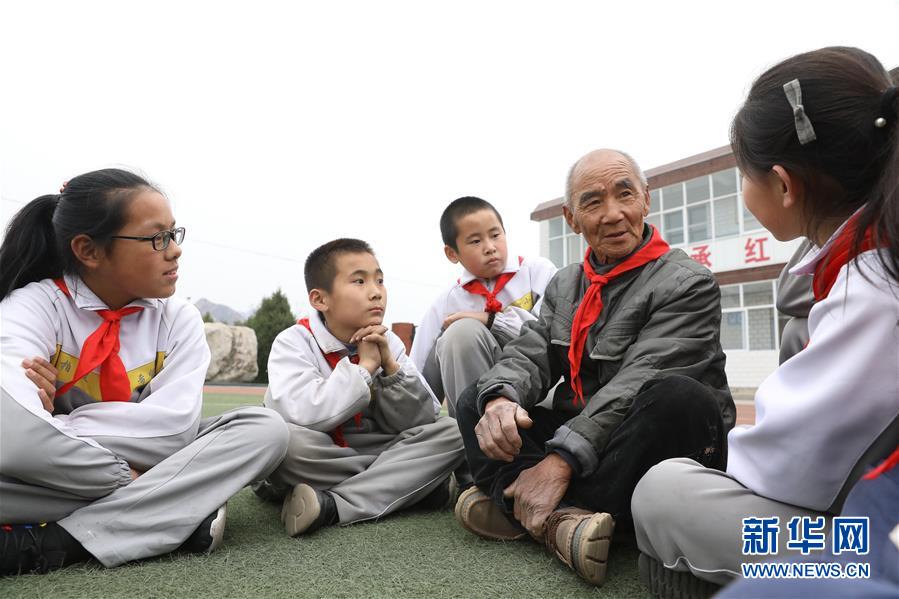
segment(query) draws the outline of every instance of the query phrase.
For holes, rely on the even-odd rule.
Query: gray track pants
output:
[[[786,525],[793,516],[826,516],[825,532],[829,535],[831,524],[829,515],[782,503],[757,495],[723,472],[706,468],[689,458],[677,458],[664,461],[649,470],[636,486],[631,504],[637,541],[640,551],[662,563],[665,567],[680,571],[690,571],[697,577],[722,585],[741,575],[741,563],[771,560],[784,561],[802,554],[785,548],[789,537]],[[778,552],[776,556],[751,556],[742,554],[742,519],[746,517],[766,517],[779,516]]]
[[[279,414],[264,408],[241,408],[201,421],[196,439],[131,482],[127,463],[120,458],[114,447],[98,448],[66,435],[22,407],[3,390],[0,408],[0,523],[57,522],[108,568],[133,560],[169,553],[180,546],[202,521],[248,483],[263,478],[277,466],[287,449],[287,430]],[[143,444],[151,454],[154,438],[109,440],[123,444],[125,455],[135,456]],[[171,444],[170,438],[158,442]]]
[[[461,437],[455,419],[443,417],[433,423],[411,428],[399,434],[377,433],[344,434],[348,447],[339,447],[328,434],[288,423],[290,439],[287,455],[270,479],[277,486],[291,486],[303,482],[315,488],[329,491],[335,499],[341,525],[380,517],[415,503],[442,482],[464,459]]]
[[[446,398],[449,416],[455,417],[455,408],[458,398],[462,392],[495,364],[502,352],[502,348],[492,333],[479,321],[469,318],[464,318],[453,323],[439,336],[427,360],[422,373],[436,396]]]

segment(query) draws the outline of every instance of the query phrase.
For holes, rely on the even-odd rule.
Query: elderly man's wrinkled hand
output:
[[[535,466],[522,471],[516,480],[504,490],[504,496],[514,500],[514,516],[528,531],[535,540],[542,541],[546,519],[558,506],[568,488],[572,474],[571,468],[557,453],[551,453]]]
[[[475,428],[475,434],[482,452],[491,459],[511,462],[521,449],[522,442],[518,431],[518,427],[527,429],[531,427],[533,423],[526,410],[515,402],[503,397],[500,397],[487,402],[484,413]]]

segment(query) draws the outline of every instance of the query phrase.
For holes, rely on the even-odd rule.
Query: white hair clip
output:
[[[805,112],[802,102],[801,87],[798,79],[794,79],[783,85],[784,91],[792,109],[796,131],[801,145],[804,145],[816,139],[816,135],[811,122]]]

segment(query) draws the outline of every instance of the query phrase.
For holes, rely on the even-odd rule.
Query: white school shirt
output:
[[[523,322],[537,319],[547,285],[557,271],[556,265],[544,258],[524,258],[519,265],[519,256],[510,254],[503,272],[516,272],[515,276],[511,278],[496,296],[503,306],[502,312],[497,313],[492,328],[494,332],[508,338],[518,337]],[[417,368],[421,371],[442,329],[443,322],[447,316],[460,311],[483,312],[485,308],[486,298],[469,292],[462,286],[477,278],[465,268],[461,277],[455,284],[440,294],[427,311],[416,331],[410,355]],[[487,289],[492,290],[494,282],[481,279]]]
[[[132,393],[130,401],[100,401],[99,367],[84,377],[64,395],[55,399],[56,411],[66,412],[51,416],[42,406],[36,385],[26,377],[21,361],[42,355],[58,368],[57,389],[73,378],[84,341],[104,322],[94,311],[109,309],[79,277],[66,275],[64,279],[72,298],[67,297],[51,279],[34,282],[14,291],[0,303],[2,371],[2,388],[20,405],[66,434],[98,446],[91,438],[107,436],[142,438],[178,435],[198,426],[201,410],[203,386],[210,357],[201,316],[196,307],[178,298],[136,300],[127,305],[143,307],[142,311],[123,317],[120,322],[120,356],[131,383]]]
[[[828,296],[811,307],[808,323],[810,338],[808,346],[783,364],[760,385],[755,396],[756,425],[734,428],[729,434],[727,472],[755,493],[782,502],[819,511],[830,509],[859,459],[899,413],[899,286],[889,278],[877,255],[878,249],[859,254],[857,265],[851,261],[841,269]],[[843,227],[820,249],[813,249],[790,273],[811,275]]]
[[[264,405],[278,412],[286,422],[323,432],[330,432],[367,408],[372,400],[372,392],[385,392],[387,387],[397,384],[416,387],[410,391],[425,401],[429,400],[435,414],[439,411],[440,405],[425,381],[405,353],[405,346],[400,338],[390,331],[385,334],[390,348],[400,369],[391,376],[383,375],[380,368],[372,375],[363,367],[350,361],[348,348],[328,330],[317,312],[308,318],[311,331],[304,326],[297,324],[281,332],[273,342],[268,363],[269,386],[264,399]],[[327,363],[324,353],[340,352],[344,354],[334,369]]]

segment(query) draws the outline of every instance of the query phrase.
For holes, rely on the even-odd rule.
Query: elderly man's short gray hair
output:
[[[579,159],[570,167],[566,181],[564,201],[566,206],[571,207],[573,181],[576,169],[580,164],[583,159],[594,152],[589,153]],[[623,151],[615,149],[608,149],[607,151],[615,152],[621,155],[628,161],[644,187],[647,185],[647,179],[639,165],[632,156]]]

